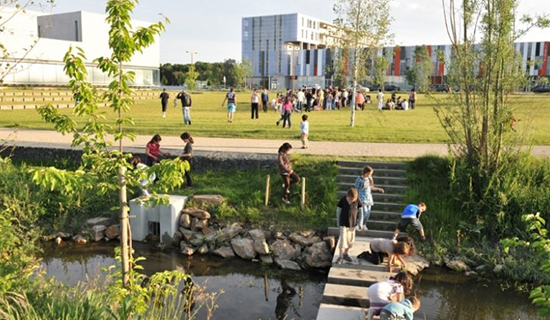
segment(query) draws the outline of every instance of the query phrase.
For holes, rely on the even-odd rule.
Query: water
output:
[[[206,286],[209,292],[225,291],[217,300],[219,308],[215,311],[214,319],[284,319],[315,319],[322,296],[327,274],[287,271],[283,271],[276,268],[238,259],[225,260],[214,256],[195,256],[188,258],[175,251],[167,250],[160,252],[146,244],[135,243],[135,249],[138,254],[147,258],[143,265],[147,274],[167,270],[184,270],[192,275],[196,283]],[[480,282],[473,278],[439,269],[432,269],[422,273],[416,287],[422,292],[422,309],[414,315],[416,319],[453,320],[540,320],[526,296],[510,290],[504,291],[497,284],[489,282]],[[62,246],[48,245],[44,248],[44,257],[42,266],[47,275],[71,286],[86,278],[94,278],[101,274],[101,268],[115,264],[113,252],[116,242],[77,246],[66,244]],[[283,290],[282,287],[296,290]]]

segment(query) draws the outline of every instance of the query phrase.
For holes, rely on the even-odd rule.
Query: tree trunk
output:
[[[129,220],[126,187],[126,177],[125,179],[126,168],[123,166],[119,166],[119,183],[120,189],[119,193],[120,207],[120,224],[121,235],[120,239],[121,249],[121,259],[122,267],[123,283],[126,288],[129,280],[129,260],[130,255],[129,248],[129,243],[132,239],[129,239]]]

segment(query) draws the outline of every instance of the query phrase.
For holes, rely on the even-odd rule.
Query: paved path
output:
[[[256,139],[218,138],[195,137],[195,150],[200,151],[232,152],[241,153],[275,154],[282,143],[287,142],[293,144],[295,153],[302,154],[337,156],[376,157],[390,157],[413,158],[425,155],[439,155],[444,156],[448,154],[448,146],[444,144],[413,144],[350,142],[332,142],[310,141],[308,150],[302,150],[300,141]],[[0,140],[5,140],[16,145],[26,147],[44,147],[69,148],[72,140],[71,134],[64,136],[54,131],[40,130],[17,130],[10,128],[0,128]],[[162,145],[164,149],[183,149],[183,144],[179,137],[169,136],[163,136]],[[127,141],[124,146],[143,149],[151,137],[150,135],[138,135],[134,142]],[[550,146],[535,146],[532,153],[538,156],[550,157]]]

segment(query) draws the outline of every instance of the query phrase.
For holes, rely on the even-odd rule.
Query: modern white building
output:
[[[109,77],[98,69],[92,60],[104,56],[109,56],[111,51],[108,46],[108,34],[109,28],[105,21],[105,15],[81,11],[61,14],[47,14],[32,11],[18,12],[4,26],[1,42],[8,52],[8,59],[0,59],[0,73],[3,77],[3,84],[12,85],[67,85],[68,79],[63,70],[63,58],[70,46],[83,48],[87,58],[86,63],[90,82],[97,86],[107,85],[110,81]],[[158,86],[160,82],[160,50],[159,43],[157,40],[153,45],[147,48],[141,53],[137,53],[130,62],[123,67],[136,73],[134,86]],[[2,14],[3,20],[12,15],[14,9],[4,8]],[[150,23],[132,20],[134,27],[145,26]]]

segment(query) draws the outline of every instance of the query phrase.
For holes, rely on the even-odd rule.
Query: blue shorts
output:
[[[233,103],[229,103],[227,106],[227,112],[230,113],[235,113],[236,111],[236,105]]]

